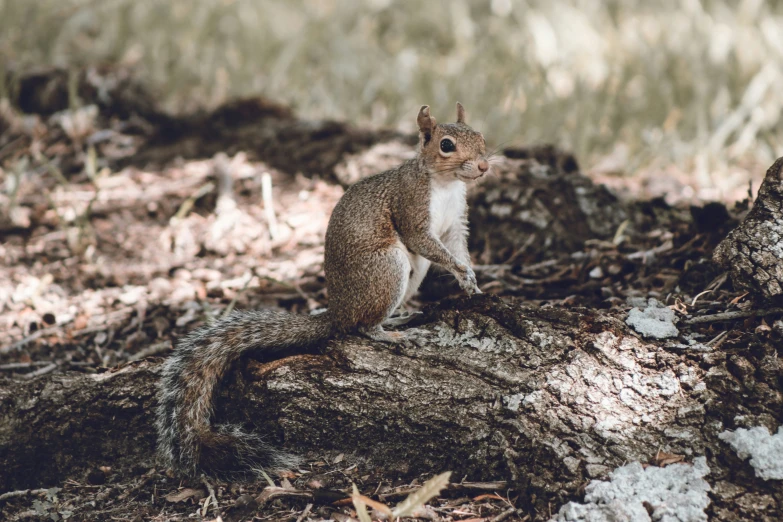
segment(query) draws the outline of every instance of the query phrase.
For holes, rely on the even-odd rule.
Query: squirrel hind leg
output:
[[[329,310],[333,315],[333,321],[347,331],[356,329],[371,332],[393,314],[401,304],[405,295],[411,270],[409,259],[401,244],[368,253],[358,253],[351,266],[335,274],[329,286]],[[327,279],[331,275],[327,271]],[[383,334],[378,335],[383,339]]]

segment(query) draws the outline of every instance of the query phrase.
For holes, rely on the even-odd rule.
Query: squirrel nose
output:
[[[489,169],[489,165],[487,161],[486,160],[482,160],[478,162],[477,167],[482,173],[484,173]]]

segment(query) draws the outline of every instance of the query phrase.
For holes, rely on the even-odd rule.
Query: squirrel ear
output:
[[[457,122],[460,123],[464,123],[465,121],[465,110],[461,103],[457,102],[456,104],[457,108]]]
[[[417,123],[420,131],[425,137],[425,141],[428,141],[428,136],[430,136],[436,124],[436,120],[430,114],[429,106],[425,105],[421,107],[421,108],[417,118]]]

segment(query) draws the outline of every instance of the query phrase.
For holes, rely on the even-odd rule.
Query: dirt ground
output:
[[[88,72],[78,83],[79,109],[69,110],[67,78],[55,70],[28,76],[18,99],[0,106],[0,164],[5,189],[0,197],[0,385],[12,394],[15,383],[63,372],[101,373],[145,359],[163,358],[182,334],[232,309],[276,306],[302,313],[327,305],[322,267],[323,239],[330,212],[352,179],[394,164],[411,153],[412,138],[389,132],[363,131],[339,123],[298,121],[288,109],[264,100],[243,100],[210,112],[175,119],[156,111],[154,99],[120,72]],[[721,203],[673,207],[659,199],[610,203],[626,213],[600,237],[579,237],[565,229],[567,240],[514,242],[515,248],[499,248],[491,232],[491,213],[470,216],[486,233],[473,236],[471,246],[481,289],[510,301],[547,306],[626,310],[628,297],[656,298],[683,315],[747,310],[755,306],[708,261],[714,247],[748,210],[747,201],[729,209]],[[152,462],[140,462],[132,472],[113,470],[110,462],[67,478],[59,484],[40,484],[31,491],[0,496],[0,518],[7,520],[156,520],[215,519],[217,511],[204,481],[181,481]],[[393,505],[429,477],[389,477],[382,468],[367,469],[338,453],[308,454],[308,465],[274,481],[275,490],[262,483],[209,483],[224,520],[346,520],[356,514],[344,495],[355,482],[363,494]],[[458,478],[420,517],[433,520],[529,520],[516,502],[519,495],[504,482],[467,482]],[[752,335],[774,335],[772,321],[751,317],[718,327],[709,323],[692,327],[706,342],[729,347]],[[539,163],[564,171],[577,170],[576,160],[552,149],[508,150],[504,161]],[[438,275],[430,277],[413,308],[422,308],[456,291]],[[474,201],[489,209],[484,193],[476,192]],[[502,171],[489,185],[505,178]]]

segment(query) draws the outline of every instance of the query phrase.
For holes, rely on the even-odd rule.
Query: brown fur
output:
[[[161,453],[169,464],[191,475],[200,469],[212,474],[229,474],[235,471],[256,471],[263,467],[277,469],[296,464],[296,458],[268,446],[260,437],[230,425],[211,425],[214,398],[217,388],[234,361],[250,351],[304,350],[338,333],[361,332],[377,340],[392,342],[401,338],[403,334],[385,332],[381,324],[414,292],[432,262],[440,265],[453,274],[468,293],[479,292],[467,252],[464,181],[477,179],[489,169],[483,136],[466,125],[464,108],[457,104],[457,123],[439,124],[424,105],[417,118],[420,134],[419,156],[398,167],[361,181],[348,189],[335,208],[326,233],[325,266],[330,309],[320,316],[299,316],[273,311],[237,312],[186,337],[164,367],[160,388],[157,422]],[[454,150],[443,151],[444,141],[449,141]]]

